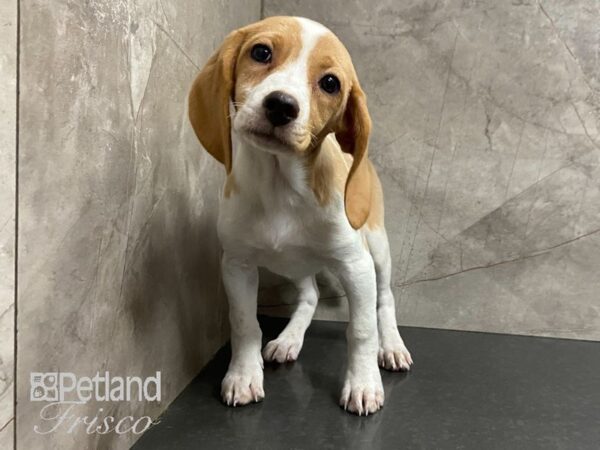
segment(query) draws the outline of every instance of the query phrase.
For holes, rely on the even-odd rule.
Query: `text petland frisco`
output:
[[[114,409],[98,407],[95,415],[89,413],[90,407],[85,408],[85,415],[80,412],[88,402],[161,402],[161,372],[157,371],[154,376],[143,377],[135,376],[112,376],[109,371],[98,372],[93,376],[79,376],[70,372],[31,372],[30,377],[30,401],[35,402],[44,402],[45,404],[40,410],[41,423],[34,425],[34,432],[41,434],[60,432],[72,433],[83,428],[87,434],[105,434],[113,432],[119,434],[131,433],[140,434],[147,430],[154,422],[150,416],[135,417],[130,415],[118,419],[104,411]]]

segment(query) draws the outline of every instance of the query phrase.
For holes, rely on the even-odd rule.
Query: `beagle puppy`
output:
[[[394,298],[390,287],[391,267],[389,248],[385,229],[382,188],[373,166],[368,158],[368,142],[371,126],[365,95],[359,83],[348,52],[336,36],[321,24],[300,17],[271,17],[231,32],[195,79],[189,95],[189,120],[203,147],[225,167],[227,176],[221,198],[217,231],[223,248],[222,277],[229,303],[232,357],[222,384],[222,400],[229,405],[242,405],[263,400],[263,360],[282,362],[296,360],[303,343],[304,334],[311,321],[319,295],[314,275],[326,267],[336,274],[345,290],[349,302],[348,361],[340,403],[346,410],[360,415],[374,413],[384,405],[384,394],[378,364],[388,370],[408,370],[413,361],[397,329]],[[256,314],[259,265],[290,279],[298,289],[298,306],[284,330],[261,350],[261,332]]]

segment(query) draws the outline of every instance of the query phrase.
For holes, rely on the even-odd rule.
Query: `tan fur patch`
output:
[[[236,104],[244,103],[246,93],[273,72],[280,70],[287,64],[295,60],[300,53],[302,47],[301,26],[299,22],[291,17],[270,17],[244,28],[246,38],[241,46],[236,65],[236,89],[233,97]],[[259,63],[251,58],[251,49],[259,43],[268,46],[272,51],[272,60],[267,64]]]
[[[343,112],[343,106],[348,96],[353,78],[354,71],[349,54],[343,45],[333,33],[328,32],[319,38],[309,57],[308,72],[308,80],[311,96],[311,108],[308,126],[313,134],[320,140],[336,128]],[[320,79],[327,74],[335,75],[340,81],[341,91],[336,94],[329,94],[321,90],[319,83]]]
[[[336,190],[343,193],[344,185],[348,171],[346,170],[339,146],[331,134],[322,142],[321,147],[308,156],[308,161],[307,168],[309,175],[309,184],[317,200],[321,206],[327,205],[330,201],[333,194]]]
[[[331,201],[335,192],[344,195],[345,186],[349,171],[353,161],[352,156],[342,151],[333,134],[330,134],[324,139],[320,149],[309,157],[307,166],[309,175],[310,186],[320,205],[325,206]],[[366,162],[370,176],[369,181],[372,187],[371,192],[371,198],[369,214],[365,226],[370,230],[383,227],[384,221],[384,207],[382,186],[375,169],[368,159]]]

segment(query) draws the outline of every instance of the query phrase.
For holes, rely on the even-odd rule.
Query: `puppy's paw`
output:
[[[378,353],[378,362],[380,367],[392,371],[409,371],[413,362],[411,355],[404,343],[397,328],[393,328],[386,332],[380,332],[380,345]]]
[[[262,355],[265,361],[275,361],[280,363],[296,361],[303,344],[303,339],[292,336],[281,335],[277,338],[267,343],[262,352]]]
[[[380,347],[378,354],[378,361],[381,368],[392,371],[409,371],[413,361],[408,349],[403,344],[395,347]]]
[[[263,378],[263,371],[259,364],[253,366],[238,368],[230,368],[222,381],[221,390],[222,401],[229,406],[238,406],[245,405],[252,402],[258,402],[264,399]]]
[[[340,404],[345,410],[355,414],[367,416],[376,412],[384,405],[384,393],[380,373],[375,365],[375,371],[370,371],[365,375],[354,375],[349,372],[346,377],[340,400]]]

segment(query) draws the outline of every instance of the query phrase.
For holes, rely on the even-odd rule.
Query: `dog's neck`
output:
[[[286,199],[301,198],[305,199],[312,198],[313,194],[309,182],[310,175],[307,157],[292,153],[288,154],[278,153],[259,147],[241,139],[237,139],[236,151],[234,158],[233,170],[236,181],[244,191],[255,191],[263,201],[267,203],[277,197]]]

